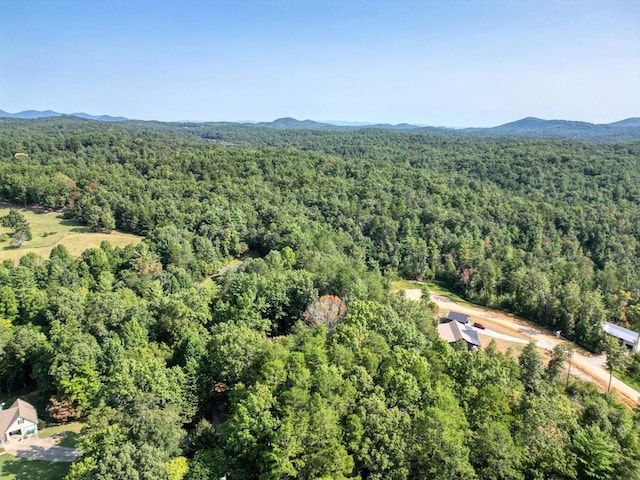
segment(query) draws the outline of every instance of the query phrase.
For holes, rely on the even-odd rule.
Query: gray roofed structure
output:
[[[464,340],[469,348],[474,347],[480,347],[480,342],[477,335],[477,332],[463,325],[456,321],[448,321],[450,322],[440,324],[437,328],[439,336],[450,344],[458,342],[460,340]]]
[[[445,318],[445,320],[449,321],[454,320],[461,323],[466,324],[469,322],[469,316],[458,312],[450,311]]]
[[[622,341],[623,345],[627,346],[631,348],[635,351],[640,351],[640,333],[615,324],[606,321],[603,325],[603,329],[606,333],[619,339]]]

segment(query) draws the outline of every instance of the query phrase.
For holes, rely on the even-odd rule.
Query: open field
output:
[[[25,217],[30,226],[33,237],[30,241],[24,243],[21,249],[11,245],[11,240],[0,241],[0,261],[7,260],[17,261],[27,253],[35,253],[47,259],[51,251],[57,244],[63,244],[71,254],[75,256],[79,255],[88,248],[98,247],[102,241],[106,240],[114,246],[124,246],[137,243],[142,240],[140,236],[113,231],[109,234],[89,232],[88,228],[70,220],[62,218],[62,214],[57,212],[49,212],[35,208],[19,208],[0,201],[0,216],[6,215],[10,208],[17,208]],[[10,230],[0,226],[0,235],[10,232]]]
[[[422,288],[425,284],[421,282],[399,279],[400,280],[395,280],[391,282],[391,293],[395,293],[401,290],[418,289]]]

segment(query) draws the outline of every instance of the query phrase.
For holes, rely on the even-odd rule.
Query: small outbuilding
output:
[[[29,403],[18,398],[9,409],[0,410],[0,433],[2,437],[0,440],[0,444],[16,439],[22,439],[31,436],[36,435],[38,430],[38,419],[36,409]]]
[[[444,317],[443,322],[445,322],[456,321],[465,325],[469,323],[469,316],[458,312],[451,311]]]
[[[630,349],[635,352],[640,352],[640,333],[606,321],[603,325],[603,330],[608,334],[619,339],[622,345]]]

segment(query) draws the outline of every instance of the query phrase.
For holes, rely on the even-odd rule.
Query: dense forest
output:
[[[434,280],[477,303],[506,309],[563,332],[594,352],[604,348],[603,320],[640,329],[640,144],[494,138],[371,129],[352,131],[281,130],[229,124],[100,123],[64,118],[30,121],[0,120],[0,197],[13,203],[57,210],[97,231],[121,230],[146,235],[144,243],[119,249],[106,243],[75,258],[57,246],[47,260],[33,255],[0,265],[0,387],[4,393],[36,390],[52,420],[83,418],[82,459],[72,466],[68,479],[140,479],[277,478],[640,479],[640,417],[577,379],[565,390],[560,351],[546,367],[532,344],[515,360],[491,347],[479,352],[457,351],[436,338],[436,317],[428,302],[409,302],[388,292],[391,279]],[[243,260],[239,266],[217,273],[232,257]]]

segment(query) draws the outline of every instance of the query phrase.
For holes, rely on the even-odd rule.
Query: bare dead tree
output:
[[[324,295],[309,305],[303,314],[303,319],[306,324],[312,327],[322,324],[326,325],[329,331],[333,330],[338,323],[343,319],[347,309],[345,304],[339,297],[332,295]]]

